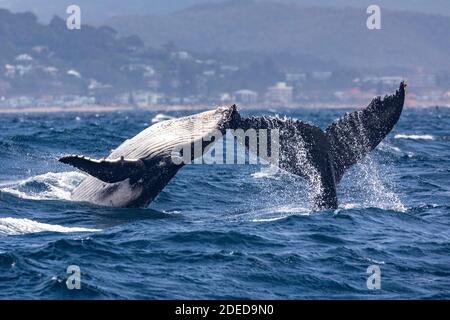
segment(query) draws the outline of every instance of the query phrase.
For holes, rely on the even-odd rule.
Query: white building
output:
[[[179,51],[177,52],[173,52],[171,55],[171,57],[176,59],[183,60],[187,60],[191,58],[191,56],[188,52],[184,51]]]
[[[30,55],[26,54],[21,54],[16,57],[15,58],[16,61],[25,62],[33,61],[34,59]]]
[[[375,76],[370,76],[368,77],[364,77],[362,81],[364,83],[369,83],[373,85],[378,85],[380,84],[390,86],[397,86],[404,78],[400,76],[383,76],[379,77]],[[354,82],[359,82],[359,79],[355,79]]]
[[[252,104],[256,104],[258,101],[258,93],[254,91],[245,89],[241,90],[235,91],[233,97],[235,101],[239,103]]]
[[[227,104],[231,102],[233,100],[232,96],[228,93],[224,93],[220,95],[220,99],[221,103]]]
[[[267,101],[273,103],[280,103],[285,104],[292,103],[293,99],[293,88],[292,86],[288,86],[285,82],[280,82],[275,85],[276,86],[269,87],[266,96]]]
[[[81,78],[80,79],[82,78],[80,73],[77,71],[73,69],[71,69],[67,71],[67,75],[73,76],[77,78]]]
[[[8,64],[7,64],[4,66],[5,70],[5,74],[4,72],[5,77],[12,78],[16,75],[16,67],[12,65]]]
[[[154,92],[138,91],[137,92],[133,92],[132,97],[137,106],[142,107],[144,107],[154,105],[161,103],[163,96],[160,94]]]
[[[306,73],[287,73],[285,77],[287,82],[291,83],[296,82],[306,81],[307,77]]]

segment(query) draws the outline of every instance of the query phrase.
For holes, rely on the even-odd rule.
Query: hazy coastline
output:
[[[212,109],[220,105],[197,104],[199,105],[155,105],[144,107],[136,107],[124,105],[118,105],[110,106],[98,105],[76,106],[70,107],[56,106],[12,108],[0,108],[0,114],[13,113],[48,113],[71,112],[79,113],[92,112],[97,113],[123,111],[149,111],[162,112],[185,111],[198,111]],[[276,110],[283,109],[345,109],[364,108],[368,103],[319,103],[294,103],[281,106],[261,103],[262,104],[237,104],[238,108],[246,110],[251,110],[274,109]],[[405,103],[405,108],[434,108],[439,107],[450,108],[450,101],[438,101],[434,103],[429,103],[425,104],[420,101],[410,100]]]

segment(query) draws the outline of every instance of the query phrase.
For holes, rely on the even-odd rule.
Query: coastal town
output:
[[[188,76],[192,79],[188,89],[181,75],[174,75],[170,80],[152,64],[130,64],[122,66],[121,70],[133,71],[145,80],[146,86],[136,89],[124,90],[116,87],[111,83],[105,83],[93,78],[85,79],[82,73],[74,69],[63,70],[51,65],[44,65],[36,61],[31,53],[24,53],[15,57],[13,61],[2,66],[0,82],[0,109],[14,110],[24,108],[51,108],[56,106],[71,109],[78,107],[102,106],[151,109],[174,106],[187,108],[197,106],[238,104],[243,107],[253,108],[272,107],[344,107],[366,102],[381,93],[396,87],[405,78],[410,88],[409,97],[411,106],[450,106],[450,88],[441,87],[435,74],[419,72],[405,76],[364,76],[353,78],[345,89],[329,88],[336,75],[331,71],[319,71],[292,73],[286,73],[279,79],[273,79],[273,84],[259,90],[253,88],[243,87],[236,90],[225,90],[231,86],[226,81],[232,82],[235,74],[239,74],[240,66],[222,64],[216,60],[203,61],[185,51],[171,52],[171,62],[193,64],[197,71]],[[12,86],[36,74],[46,78],[55,88],[62,77],[74,85],[81,82],[88,83],[84,93],[19,93],[15,94]],[[307,87],[310,82],[316,84],[316,88]],[[36,53],[41,48],[34,48]],[[222,79],[225,83],[217,84]],[[321,90],[321,84],[325,89]]]
[[[377,69],[369,70],[325,62],[308,57],[294,58],[284,55],[252,55],[232,53],[197,53],[179,48],[175,43],[168,43],[161,48],[153,48],[145,45],[138,36],[119,37],[112,27],[84,27],[83,33],[68,31],[64,20],[55,16],[48,25],[39,24],[32,13],[13,14],[6,10],[0,10],[1,19],[13,26],[29,29],[30,36],[24,39],[16,38],[13,32],[1,36],[10,45],[0,47],[0,112],[24,111],[43,111],[131,109],[181,109],[208,108],[219,105],[237,104],[242,108],[329,108],[364,107],[373,97],[391,92],[405,79],[408,84],[408,107],[450,106],[450,73],[430,71],[422,67],[385,71]],[[88,37],[95,38],[97,42],[87,41]]]

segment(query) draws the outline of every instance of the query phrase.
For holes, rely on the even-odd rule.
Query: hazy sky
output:
[[[82,8],[82,12],[86,21],[91,22],[102,22],[113,16],[119,15],[142,14],[165,14],[197,4],[206,3],[221,2],[225,0],[124,0],[14,0],[0,0],[0,7],[6,8],[16,11],[32,11],[43,21],[48,21],[54,14],[62,16],[65,15],[65,8],[71,4],[77,4]],[[389,9],[412,11],[446,15],[450,16],[450,0],[345,0],[264,0],[275,2],[291,2],[303,4],[308,6],[367,7],[368,5],[376,3],[382,7]],[[247,1],[245,0],[234,0],[237,1]]]

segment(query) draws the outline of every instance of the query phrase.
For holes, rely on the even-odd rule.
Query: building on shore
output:
[[[267,102],[274,103],[278,103],[287,104],[292,103],[293,99],[293,87],[286,84],[286,82],[280,82],[275,85],[268,88],[266,95],[266,98]]]
[[[136,91],[132,93],[132,99],[137,106],[140,107],[145,107],[158,104],[163,103],[163,95],[159,93],[144,91]]]
[[[235,91],[233,97],[235,102],[239,103],[248,104],[256,104],[258,101],[258,93],[254,91],[245,89],[241,90]]]
[[[416,73],[418,74],[414,74],[407,76],[406,80],[407,80],[408,84],[412,87],[420,89],[424,89],[435,88],[437,85],[437,78],[435,74]]]

